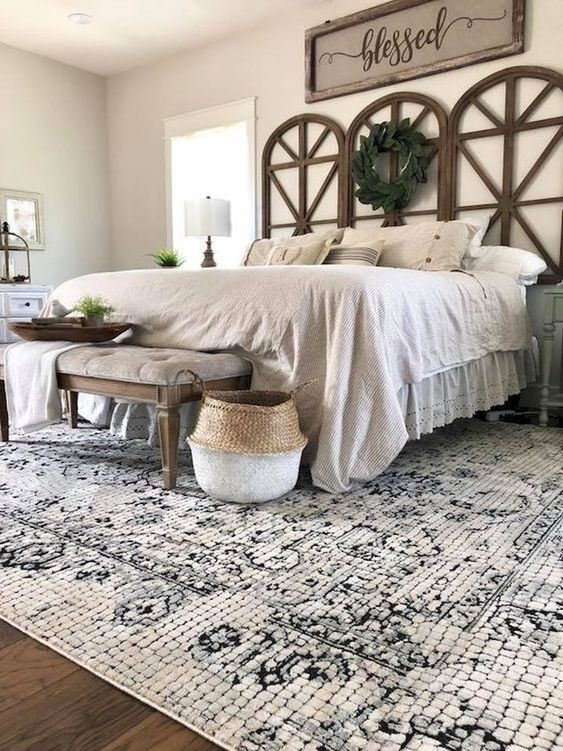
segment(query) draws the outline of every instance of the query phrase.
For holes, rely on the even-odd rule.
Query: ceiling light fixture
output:
[[[90,15],[80,12],[76,12],[68,15],[68,20],[75,24],[80,25],[85,25],[90,23],[92,19]]]

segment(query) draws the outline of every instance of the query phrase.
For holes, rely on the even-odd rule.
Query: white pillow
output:
[[[463,259],[463,268],[469,271],[493,271],[507,275],[514,279],[518,283],[524,285],[531,285],[537,282],[538,275],[544,272],[547,268],[546,263],[536,254],[522,249],[505,246],[481,246]]]
[[[347,228],[342,239],[342,245],[364,246],[383,240],[385,245],[378,265],[382,266],[429,271],[443,271],[460,270],[461,261],[480,226],[461,221],[434,221],[398,226],[355,229]]]
[[[466,252],[466,255],[472,255],[474,251],[480,247],[483,239],[489,227],[492,214],[478,216],[459,219],[468,225],[474,233],[470,241],[469,246]]]

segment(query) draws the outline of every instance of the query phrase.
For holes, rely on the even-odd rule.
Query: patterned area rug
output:
[[[155,453],[141,441],[124,443],[102,431],[53,429],[0,448],[0,616],[129,692],[149,702],[228,749],[248,751],[429,751],[433,749],[507,751],[563,748],[562,577],[557,558],[562,548],[563,474],[563,431],[466,421],[410,445],[384,475],[360,490],[339,496],[316,491],[304,480],[287,499],[258,507],[231,506],[208,501],[185,467],[177,492],[161,490]]]

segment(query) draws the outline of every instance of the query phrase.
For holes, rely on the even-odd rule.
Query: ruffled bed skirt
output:
[[[410,440],[416,439],[459,418],[470,417],[478,411],[485,411],[502,404],[512,395],[520,393],[528,384],[536,379],[538,370],[537,344],[533,350],[525,351],[492,353],[464,365],[431,376],[418,383],[403,386],[398,394]]]
[[[114,406],[109,427],[111,433],[125,439],[146,439],[150,445],[158,445],[158,429],[156,408],[152,405],[142,404],[135,404],[119,401]],[[199,407],[198,401],[182,405],[180,412],[180,441],[183,442],[192,431]]]
[[[509,396],[520,393],[528,384],[536,379],[538,370],[537,342],[533,350],[525,351],[492,353],[469,363],[428,377],[417,383],[403,386],[397,394],[405,419],[405,423],[410,439],[416,439],[459,418],[472,416],[475,412],[487,410],[494,406],[503,404]],[[148,405],[117,401],[113,407],[109,424],[111,433],[125,439],[139,438],[148,440],[151,445],[158,444],[158,430],[155,407]],[[198,403],[184,404],[181,410],[181,438],[182,442],[191,431],[197,415]],[[108,420],[94,419],[93,407],[81,396],[80,411],[83,416],[99,424]],[[98,415],[103,414],[97,401]]]

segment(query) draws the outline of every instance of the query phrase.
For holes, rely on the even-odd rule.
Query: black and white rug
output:
[[[104,431],[53,429],[0,447],[0,616],[127,691],[152,704],[226,748],[244,751],[430,751],[435,749],[513,751],[563,748],[563,610],[562,589],[563,431],[469,421],[456,424],[409,446],[384,475],[359,491],[337,496],[313,490],[305,480],[287,499],[257,507],[232,506],[208,501],[185,467],[177,492],[161,490],[156,455],[143,442],[121,442]]]

